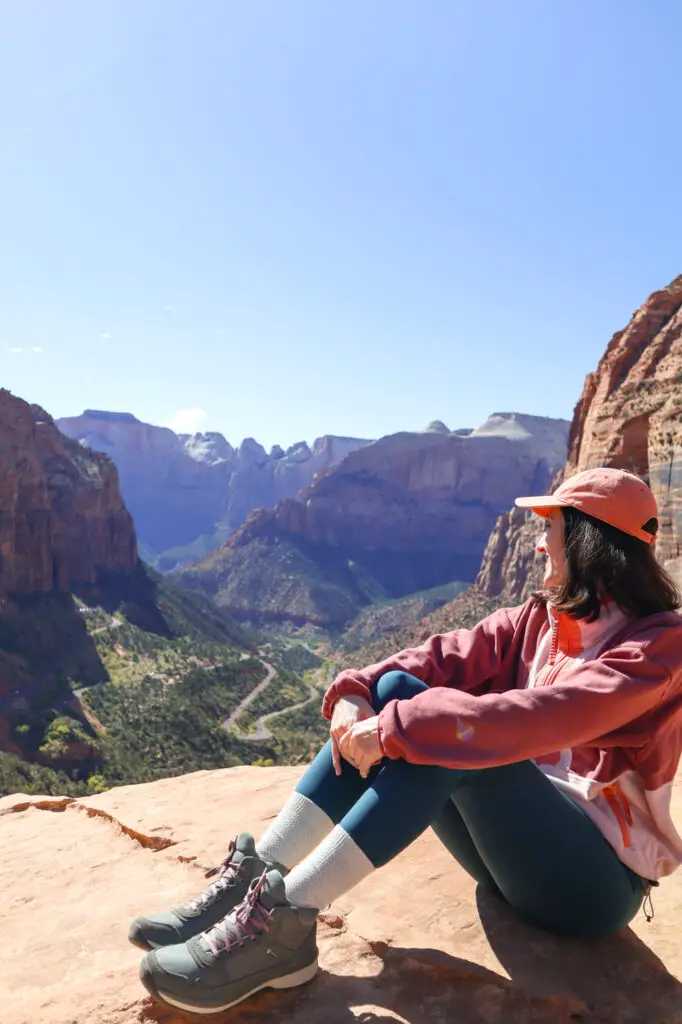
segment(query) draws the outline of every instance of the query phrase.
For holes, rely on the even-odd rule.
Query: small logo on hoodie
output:
[[[458,716],[457,721],[457,735],[458,739],[465,742],[473,739],[475,731],[473,727],[462,721]]]

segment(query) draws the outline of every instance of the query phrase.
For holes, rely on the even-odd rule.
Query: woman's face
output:
[[[564,532],[565,524],[563,515],[559,509],[549,509],[545,515],[544,524],[544,531],[539,540],[536,549],[540,553],[546,555],[546,562],[543,585],[547,587],[560,586],[563,581],[566,569],[566,559],[564,543]]]

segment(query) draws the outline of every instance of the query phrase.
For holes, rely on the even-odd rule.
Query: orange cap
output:
[[[568,506],[579,510],[647,543],[651,543],[656,539],[655,535],[641,528],[652,519],[658,519],[658,510],[655,498],[649,487],[637,476],[619,469],[600,467],[579,473],[568,479],[550,496],[516,498],[516,506],[529,509],[541,515],[551,508]]]

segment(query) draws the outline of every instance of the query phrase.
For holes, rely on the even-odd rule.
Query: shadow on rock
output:
[[[470,1024],[569,1024],[574,1021],[591,1019],[586,1005],[571,995],[559,993],[546,996],[529,995],[514,982],[488,969],[434,949],[393,947],[383,942],[365,944],[359,955],[359,966],[368,966],[373,973],[365,976],[335,974],[322,970],[308,986],[286,992],[264,992],[232,1010],[211,1017],[212,1024],[273,1024],[286,1021],[290,1024],[449,1024],[458,1020]],[[191,1019],[148,1002],[140,1020],[168,1024],[185,1024]]]
[[[558,938],[523,923],[502,901],[479,888],[476,902],[491,949],[509,977],[474,962],[431,948],[402,948],[383,941],[369,941],[350,931],[321,930],[325,969],[308,985],[287,991],[261,993],[232,1010],[211,1017],[212,1024],[376,1024],[560,1024],[584,1021],[617,1024],[628,1021],[640,1024],[668,1024],[682,1020],[682,987],[657,957],[630,929],[608,939],[584,940]],[[168,1024],[185,1024],[191,1018],[147,1002],[140,1020]]]
[[[663,962],[629,928],[614,936],[593,940],[560,938],[520,922],[512,910],[496,897],[479,887],[477,894],[477,903],[481,921],[491,948],[517,988],[523,990],[529,997],[552,998],[563,996],[583,1007],[586,1019],[608,1022],[635,1021],[649,1024],[682,1020],[682,984],[668,972]]]

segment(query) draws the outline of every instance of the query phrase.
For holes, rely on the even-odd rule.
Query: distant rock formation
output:
[[[42,409],[0,389],[0,750],[48,766],[90,774],[99,760],[99,741],[90,711],[80,699],[81,689],[109,679],[106,650],[126,653],[110,636],[125,645],[126,628],[135,628],[133,665],[137,663],[139,650],[157,649],[162,638],[191,637],[248,649],[252,641],[232,620],[198,595],[192,595],[147,570],[138,557],[133,521],[120,494],[116,467],[108,456],[93,451],[61,433],[50,416]],[[50,733],[56,713],[61,732]],[[149,646],[137,646],[145,633]],[[140,680],[149,671],[140,665]],[[5,766],[0,756],[0,778]]]
[[[338,466],[321,475],[297,499],[281,502],[272,512],[254,512],[225,544],[185,572],[187,584],[201,587],[234,615],[250,618],[338,624],[351,618],[362,605],[379,596],[399,596],[455,580],[474,580],[493,523],[521,490],[542,493],[566,458],[568,422],[511,414],[496,414],[467,436],[444,429],[389,435],[348,455]]]
[[[70,697],[67,676],[74,672],[94,682],[106,675],[72,598],[72,593],[119,595],[136,588],[142,567],[138,560],[133,523],[120,495],[116,467],[106,456],[89,451],[62,434],[45,411],[0,388],[0,750],[22,751],[12,734],[11,701],[16,698],[25,704],[29,696],[43,711]]]
[[[87,450],[62,434],[46,411],[0,389],[0,580],[0,594],[33,595],[55,591],[66,592],[78,584],[95,585],[103,573],[132,574],[138,566],[136,541],[132,519],[122,500],[115,466],[106,456]]]
[[[346,454],[369,442],[362,439],[327,436],[317,439],[310,448],[304,441],[286,450],[275,445],[269,455],[255,439],[246,437],[236,449],[218,432],[177,435],[169,429],[141,422],[132,414],[87,410],[81,416],[59,419],[58,426],[65,434],[92,449],[108,453],[118,467],[123,495],[132,514],[143,553],[153,561],[165,552],[157,567],[165,570],[204,554],[235,530],[255,508],[270,508],[309,485],[316,474],[338,463]]]
[[[446,426],[441,420],[434,420],[421,432],[426,433],[434,433],[444,435],[452,433],[447,426]]]
[[[511,605],[520,603],[541,585],[544,572],[545,559],[535,551],[541,529],[537,517],[519,508],[512,508],[501,515],[494,526],[484,552],[480,570],[476,580],[477,586],[487,598],[500,598],[500,603]]]
[[[661,522],[655,554],[682,585],[682,274],[664,289],[653,293],[634,314],[626,327],[613,336],[595,372],[588,375],[570,428],[568,456],[563,477],[594,466],[611,466],[629,470],[647,479],[657,498]],[[501,515],[486,547],[478,583],[484,594],[506,601],[520,601],[539,584],[542,562],[533,555],[539,529],[528,513],[515,510]]]

